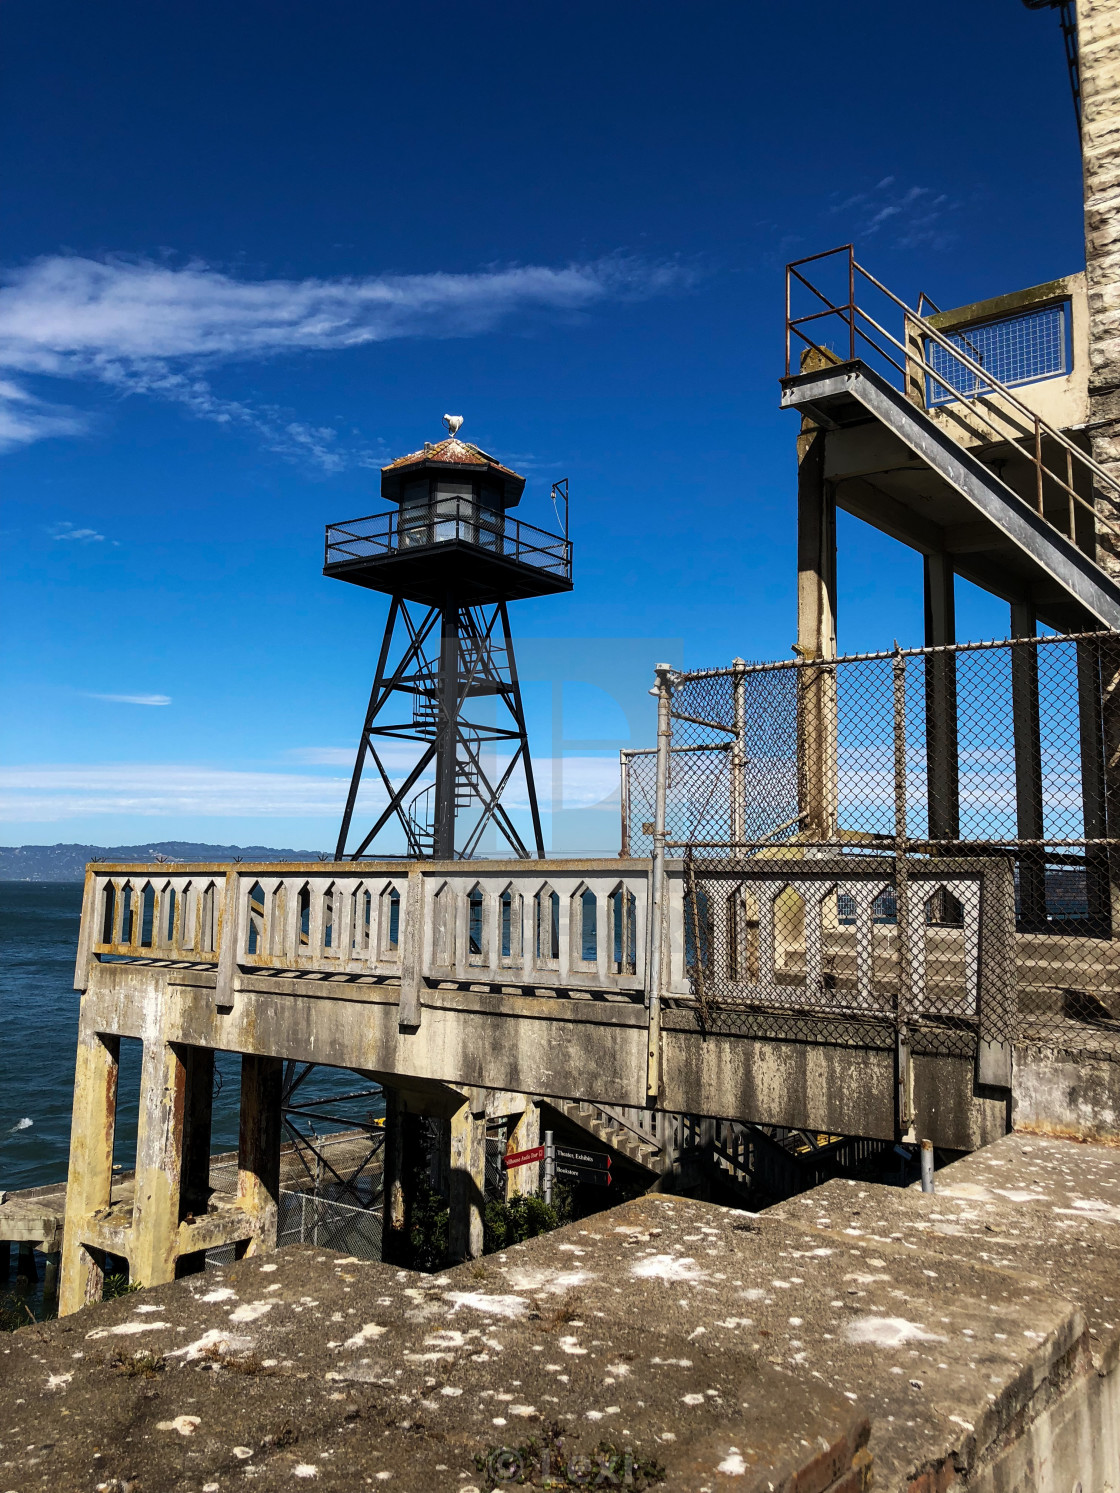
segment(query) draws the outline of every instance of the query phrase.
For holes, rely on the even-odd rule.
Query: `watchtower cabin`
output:
[[[564,505],[564,533],[547,532],[510,516],[523,494],[526,479],[478,447],[457,439],[462,417],[445,416],[449,438],[397,459],[382,469],[381,497],[395,505],[391,510],[327,527],[324,574],[392,597],[335,856],[343,860],[366,761],[373,763],[389,801],[350,855],[361,857],[391,824],[402,829],[408,857],[448,859],[475,855],[491,825],[517,857],[529,857],[530,850],[501,800],[519,767],[524,777],[536,856],[545,853],[507,607],[511,601],[569,591],[572,587],[566,479],[553,487],[553,501]],[[385,743],[415,742],[418,757],[404,777],[386,759]]]

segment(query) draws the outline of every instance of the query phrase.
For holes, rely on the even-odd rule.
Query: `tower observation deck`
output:
[[[512,518],[508,513],[521,499],[526,479],[478,447],[457,439],[461,418],[448,416],[449,438],[399,458],[382,469],[381,495],[396,506],[384,512],[327,526],[324,574],[392,597],[335,855],[344,859],[364,769],[372,762],[387,801],[350,856],[364,856],[380,833],[395,823],[403,829],[408,856],[446,859],[475,855],[491,825],[518,857],[531,854],[501,799],[521,768],[538,858],[544,847],[507,607],[510,601],[571,590],[571,547],[567,530],[567,481],[554,484],[553,499],[564,502],[564,533],[552,533]],[[400,755],[387,744],[407,742],[419,748],[414,764],[400,777]]]

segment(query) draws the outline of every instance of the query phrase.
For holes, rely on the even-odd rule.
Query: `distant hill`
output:
[[[179,841],[171,841],[109,847],[87,844],[28,845],[17,847],[0,847],[0,881],[35,881],[52,882],[83,881],[86,863],[94,859],[112,862],[151,862],[160,856],[170,861],[213,862],[231,861],[239,858],[245,862],[297,861],[317,860],[321,852],[256,846],[225,845]]]

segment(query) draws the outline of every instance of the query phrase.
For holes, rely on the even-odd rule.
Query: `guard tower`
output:
[[[525,778],[537,858],[545,853],[507,608],[508,602],[572,589],[566,478],[553,486],[553,503],[563,502],[564,533],[549,533],[508,516],[522,496],[525,479],[476,446],[458,440],[461,416],[444,416],[449,438],[395,460],[382,469],[381,496],[396,505],[391,511],[327,526],[324,575],[390,595],[391,601],[337,845],[336,859],[344,860],[360,782],[368,759],[389,799],[350,857],[365,856],[378,835],[394,821],[403,828],[410,858],[463,859],[475,854],[491,824],[520,858],[531,853],[500,800],[520,763]],[[401,779],[399,761],[385,746],[415,743],[417,758]]]

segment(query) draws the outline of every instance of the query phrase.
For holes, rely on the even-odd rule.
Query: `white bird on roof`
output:
[[[462,425],[464,417],[458,415],[444,414],[443,421],[453,439]]]

